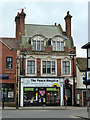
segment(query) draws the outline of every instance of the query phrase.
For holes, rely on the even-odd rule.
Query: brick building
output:
[[[76,54],[76,48],[74,45],[73,39],[71,35],[71,20],[72,16],[70,15],[68,10],[67,14],[64,19],[65,19],[65,25],[66,27],[64,32],[60,24],[50,25],[43,25],[29,24],[25,24],[25,20],[26,14],[25,15],[23,8],[20,14],[19,11],[16,17],[15,16],[16,28],[16,38],[12,39],[13,38],[1,38],[0,40],[0,44],[2,47],[2,57],[0,57],[1,60],[2,58],[2,67],[1,78],[5,78],[0,81],[3,85],[2,90],[6,95],[6,102],[11,102],[16,103],[16,82],[18,77],[18,79],[18,101],[20,106],[41,105],[61,105],[61,106],[65,104],[65,97],[68,96],[68,102],[67,100],[68,105],[73,105],[73,71],[75,74],[74,76],[75,80],[75,84],[76,82],[76,58],[75,56],[74,63],[74,72],[73,69],[73,61],[70,53],[73,52]],[[66,94],[66,90],[64,84],[64,82],[67,77],[70,81],[70,86],[67,90],[67,96]],[[18,67],[18,76],[17,78],[17,73],[16,64]],[[17,62],[16,63],[16,58],[19,58]],[[10,87],[13,86],[12,88]]]
[[[70,53],[71,51],[75,53],[76,53],[76,48],[74,45],[73,40],[71,34],[71,20],[72,16],[70,15],[68,10],[66,17],[65,15],[66,32],[65,30],[64,32],[60,24],[50,25],[43,25],[29,24],[25,24],[25,19],[26,15],[23,9],[20,14],[19,12],[15,18],[16,26],[16,37],[19,42],[20,40],[20,50],[18,50],[20,59],[20,80],[18,84],[19,94],[19,98],[20,106],[37,105],[64,105],[66,93],[65,92],[64,81],[67,77],[70,81],[71,85],[69,89],[67,89],[68,102],[67,100],[68,105],[72,105],[73,104],[73,61],[71,57],[70,58]],[[76,77],[76,57],[74,60],[74,71],[75,75],[74,77]]]
[[[0,90],[1,91],[2,91],[2,98],[4,98],[4,101],[5,105],[8,105],[6,106],[10,105],[15,106],[16,100],[16,63],[17,51],[16,51],[18,47],[18,44],[16,40],[14,39],[16,38],[0,38],[0,46],[1,50],[0,54],[1,52],[0,57],[0,86],[3,86],[1,87],[0,87],[2,90]]]

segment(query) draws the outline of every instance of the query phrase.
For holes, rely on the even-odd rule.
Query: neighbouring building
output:
[[[15,106],[16,102],[16,66],[17,50],[19,45],[15,39],[16,38],[0,38],[0,52],[1,50],[0,55],[0,91],[2,99],[4,99],[4,104],[7,106]]]
[[[83,77],[87,76],[86,75],[87,63],[87,58],[77,58],[76,60],[76,64],[77,78],[76,76],[77,82],[76,90],[77,98],[77,105],[80,106],[87,106],[86,92],[86,85],[83,84],[83,80],[84,82]],[[90,94],[90,88],[88,88],[88,94]]]
[[[64,32],[60,24],[50,25],[27,24],[25,24],[25,20],[26,14],[25,15],[23,8],[20,14],[19,12],[15,18],[16,26],[16,37],[17,41],[20,41],[20,50],[18,50],[21,64],[20,71],[20,78],[18,87],[19,87],[20,106],[42,105],[57,105],[61,106],[65,104],[65,97],[68,96],[68,102],[67,100],[68,105],[73,105],[73,61],[71,57],[70,56],[70,52],[74,52],[76,55],[76,48],[74,45],[73,39],[71,35],[71,20],[72,16],[70,15],[68,10],[66,17],[65,15],[66,32],[65,30]],[[70,81],[70,87],[71,88],[67,89],[67,96],[65,93],[66,89],[65,91],[64,81],[67,77]],[[76,56],[74,60],[74,65],[75,79],[76,81]]]

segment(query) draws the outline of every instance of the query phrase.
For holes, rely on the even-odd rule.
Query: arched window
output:
[[[46,39],[42,36],[39,36],[37,35],[33,37],[32,38],[31,42],[32,46],[32,50],[44,50],[44,46],[45,42],[44,39]]]
[[[64,51],[64,39],[63,41],[62,37],[56,37],[52,38],[52,45],[53,51]]]

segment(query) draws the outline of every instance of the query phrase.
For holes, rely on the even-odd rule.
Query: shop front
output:
[[[52,106],[55,105],[62,106],[63,104],[63,78],[21,78],[21,92],[20,96],[21,96],[20,102],[20,106],[35,106],[52,105]]]

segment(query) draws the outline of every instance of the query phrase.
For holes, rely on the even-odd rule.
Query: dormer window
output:
[[[64,51],[64,42],[61,37],[54,37],[52,40],[52,45],[53,51]]]
[[[44,50],[44,43],[45,45],[44,40],[45,38],[41,36],[34,36],[32,39],[32,50]]]

